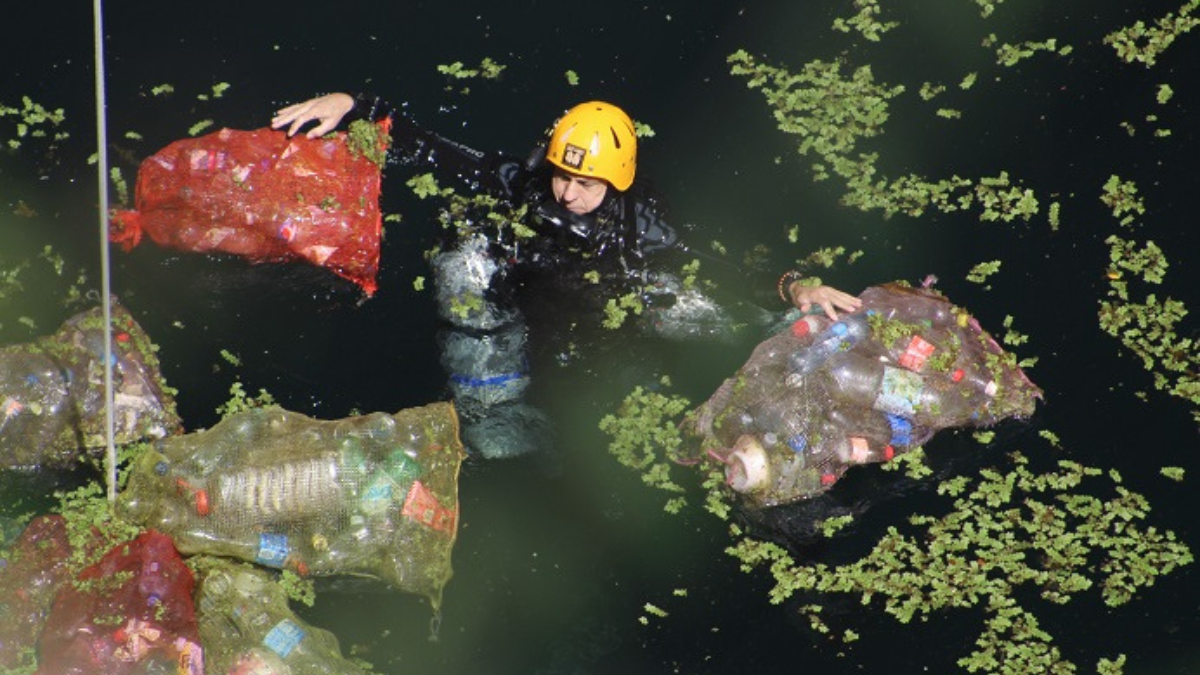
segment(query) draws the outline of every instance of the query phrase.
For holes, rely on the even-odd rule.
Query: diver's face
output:
[[[591,212],[600,206],[606,194],[608,185],[606,181],[571,173],[561,169],[555,169],[551,180],[553,193],[557,202],[569,211],[579,215],[583,215]]]

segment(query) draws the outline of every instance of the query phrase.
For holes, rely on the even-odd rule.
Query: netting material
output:
[[[254,409],[228,417],[211,429],[163,440],[137,462],[117,506],[131,521],[169,533],[182,553],[222,556],[310,575],[357,574],[379,578],[399,589],[428,597],[436,608],[451,573],[450,554],[457,534],[458,513],[457,480],[463,454],[454,407],[448,403],[438,403],[389,415],[381,413],[325,422],[277,408]]]
[[[867,289],[861,296],[864,308],[835,322],[817,315],[802,317],[786,329],[758,345],[744,366],[689,416],[683,430],[700,441],[695,458],[706,455],[725,463],[729,486],[753,506],[774,506],[810,497],[830,488],[851,465],[886,461],[927,441],[937,430],[953,427],[986,427],[1006,418],[1031,416],[1041,392],[991,336],[964,310],[954,306],[936,291],[890,284]]]
[[[376,147],[360,149],[347,133],[337,132],[315,140],[266,128],[250,131],[225,129],[200,137],[175,141],[144,161],[139,168],[135,196],[135,210],[115,212],[109,238],[130,250],[146,235],[161,246],[196,252],[222,252],[242,256],[254,262],[309,261],[358,284],[370,296],[376,289],[382,219],[379,207],[381,165],[366,156],[387,146],[389,123],[381,121],[373,137],[360,141]]]
[[[54,599],[62,585],[70,576],[68,561],[70,551],[64,519],[60,516],[41,516],[31,521],[9,550],[0,567],[0,643],[0,671],[26,671],[34,662],[34,649]]]
[[[200,633],[209,673],[244,675],[364,675],[366,671],[343,657],[336,635],[310,625],[291,612],[285,592],[265,571],[246,565],[215,559],[206,564],[200,576],[197,603]]]
[[[105,395],[103,366],[105,326],[100,307],[71,317],[56,333],[30,343],[0,348],[0,467],[67,466],[87,452],[106,447]],[[181,429],[173,398],[164,384],[150,338],[121,304],[112,305],[114,404],[114,444],[123,445],[146,439],[162,438]]]
[[[204,663],[192,598],[194,579],[167,536],[157,532],[145,532],[134,539],[117,545],[95,564],[81,571],[75,581],[62,586],[38,642],[39,668],[36,675],[67,675],[102,672],[108,675],[129,675],[172,671],[181,675],[204,675]]]

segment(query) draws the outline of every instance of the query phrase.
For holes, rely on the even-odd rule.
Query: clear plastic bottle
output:
[[[217,478],[216,502],[213,506],[213,517],[222,526],[233,529],[294,520],[332,511],[343,504],[342,487],[339,477],[339,459],[337,454],[327,453],[311,458],[294,460],[266,466],[245,468],[238,471],[222,473]]]
[[[920,374],[894,365],[888,361],[867,357],[848,351],[836,357],[826,370],[832,395],[847,404],[868,407],[915,422],[922,426],[931,424],[938,427],[951,426],[969,421],[979,405],[978,399],[967,392],[956,392],[945,386],[936,386]]]
[[[835,355],[849,349],[870,335],[867,312],[846,315],[815,337],[813,344],[806,349],[798,350],[792,354],[791,360],[792,372],[805,375],[814,371]]]
[[[850,408],[839,407],[830,411],[829,418],[835,428],[848,435],[864,437],[874,445],[883,446],[889,445],[896,449],[900,449],[918,445],[927,439],[919,428],[915,427],[911,420],[894,414],[881,412],[873,408],[859,407]]]

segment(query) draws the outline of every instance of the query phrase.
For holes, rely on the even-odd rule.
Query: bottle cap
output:
[[[802,434],[798,434],[788,438],[786,442],[791,449],[798,454],[802,453],[807,449],[808,443],[806,436]]]
[[[808,322],[803,317],[793,323],[791,327],[791,332],[794,337],[803,337],[809,334],[811,330]]]

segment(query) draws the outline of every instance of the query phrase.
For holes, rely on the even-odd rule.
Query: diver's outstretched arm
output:
[[[334,93],[321,96],[280,109],[271,120],[271,127],[277,129],[286,126],[288,136],[294,135],[307,123],[315,120],[320,122],[306,133],[309,139],[319,137],[335,129],[346,114],[355,107],[355,99],[346,93]]]

